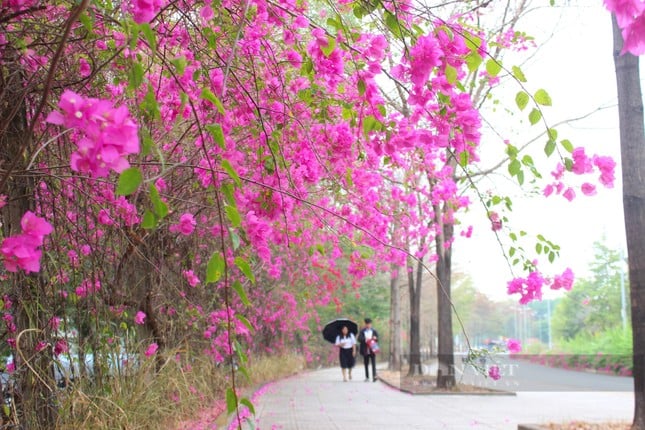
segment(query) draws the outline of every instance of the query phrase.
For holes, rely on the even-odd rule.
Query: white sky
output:
[[[576,146],[585,146],[588,154],[611,155],[618,163],[615,189],[605,189],[600,186],[597,196],[587,197],[578,192],[578,197],[571,203],[559,196],[526,198],[511,181],[497,175],[493,180],[481,181],[481,190],[502,189],[513,197],[514,211],[509,214],[511,227],[515,231],[523,230],[535,234],[540,233],[562,247],[560,259],[552,266],[545,260],[539,264],[544,273],[559,273],[566,267],[571,267],[578,277],[588,275],[587,267],[593,256],[592,243],[605,237],[607,245],[615,248],[624,247],[625,238],[622,206],[620,160],[615,79],[612,52],[612,34],[610,17],[598,0],[585,7],[540,8],[521,23],[522,30],[535,37],[540,50],[522,68],[528,80],[527,87],[532,92],[540,88],[546,89],[553,100],[553,106],[544,110],[549,125],[568,119],[585,115],[601,107],[611,107],[569,126],[558,126],[559,139],[568,138]],[[455,270],[470,274],[476,287],[494,299],[506,299],[506,282],[512,278],[501,251],[480,204],[473,204],[473,209],[461,219],[474,225],[475,229],[471,239],[458,239],[454,248]],[[531,106],[514,118],[497,113],[487,115],[494,127],[505,136],[510,136],[517,147],[545,130],[539,125],[530,126],[527,120],[519,124],[519,116],[525,119]],[[501,153],[503,146],[498,137],[489,132],[485,134],[481,155]],[[516,112],[514,97],[519,88],[510,82],[504,86],[506,93],[498,95],[504,106]],[[529,152],[539,164],[546,163],[543,150],[546,139],[542,138],[532,146]],[[521,56],[513,60],[506,57],[503,64],[509,67],[522,61]],[[547,168],[541,172],[547,177],[552,169]],[[554,167],[556,160],[554,153],[549,165]],[[597,175],[585,179],[595,183]],[[533,250],[534,240],[528,243],[529,250]],[[552,292],[546,291],[545,298],[553,297]],[[526,276],[517,267],[517,275]],[[502,241],[509,242],[502,234]]]

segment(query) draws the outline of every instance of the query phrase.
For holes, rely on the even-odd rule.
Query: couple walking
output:
[[[343,381],[347,381],[346,373],[348,373],[349,379],[352,380],[352,368],[354,367],[356,354],[356,343],[358,342],[359,348],[359,352],[363,357],[365,369],[365,382],[369,381],[369,365],[371,360],[372,374],[372,380],[376,383],[376,377],[375,354],[378,350],[377,347],[378,333],[372,326],[372,320],[369,318],[365,318],[365,325],[360,331],[358,335],[358,339],[350,332],[347,326],[343,326],[341,330],[341,334],[337,336],[335,345],[339,346],[339,352],[340,364],[343,377]]]

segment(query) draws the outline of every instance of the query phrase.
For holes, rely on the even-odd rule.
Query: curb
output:
[[[447,392],[425,393],[416,393],[411,390],[394,385],[385,379],[377,375],[377,380],[394,389],[404,393],[416,396],[486,396],[517,396],[516,392],[500,390],[490,389],[490,392]],[[538,427],[534,428],[529,427],[527,428],[517,429],[519,430],[542,430]]]

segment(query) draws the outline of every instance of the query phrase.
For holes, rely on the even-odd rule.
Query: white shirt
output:
[[[365,329],[364,332],[364,336],[366,341],[372,338],[373,336],[373,330],[371,329]]]
[[[352,334],[354,333],[349,333],[349,337],[345,337],[337,336],[335,344],[339,346],[344,349],[350,349],[356,344],[356,340],[354,335]]]

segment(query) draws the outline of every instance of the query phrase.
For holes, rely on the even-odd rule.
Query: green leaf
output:
[[[144,156],[149,154],[152,150],[154,143],[151,137],[148,133],[144,133],[143,135],[142,142],[142,150],[141,154]]]
[[[386,10],[384,14],[385,16],[385,21],[386,25],[392,34],[400,39],[402,36],[402,27],[400,22],[395,15],[390,12]]]
[[[465,59],[465,61],[470,72],[475,72],[479,67],[483,61],[483,59],[480,54],[476,51],[473,51],[467,55]]]
[[[153,229],[156,227],[157,223],[157,219],[156,217],[150,210],[146,209],[143,216],[141,224],[141,227],[145,229]]]
[[[245,398],[244,398],[240,400],[240,403],[247,407],[249,411],[253,415],[255,415],[255,409],[253,405],[249,399]]]
[[[565,150],[570,153],[572,153],[574,148],[573,149],[573,145],[569,140],[565,139],[560,142],[560,143]]]
[[[458,73],[456,68],[449,65],[446,65],[445,70],[445,75],[447,80],[449,84],[453,84],[457,81],[458,75]]]
[[[536,108],[534,108],[530,113],[528,118],[531,125],[535,125],[537,123],[541,120],[542,116],[541,111]]]
[[[527,154],[523,156],[521,161],[523,165],[528,166],[533,166],[534,164],[534,162],[531,156]]]
[[[241,187],[241,180],[239,176],[228,160],[224,159],[223,159],[221,163],[221,164],[224,169],[233,180],[237,186],[237,187]]]
[[[86,13],[82,13],[79,17],[79,20],[84,27],[89,33],[93,33],[93,20],[87,12],[84,12]]]
[[[231,239],[233,250],[237,250],[240,246],[240,236],[234,231],[229,229],[229,234]]]
[[[565,169],[568,171],[572,171],[573,164],[573,160],[571,158],[567,157],[564,159]]]
[[[148,84],[148,88],[146,94],[143,99],[140,105],[141,109],[152,119],[159,119],[161,116],[159,106],[154,89],[152,85]]]
[[[555,150],[556,148],[556,142],[552,140],[548,140],[544,150],[546,155],[549,156],[551,156]]]
[[[225,183],[221,185],[221,190],[224,195],[225,199],[226,202],[230,205],[236,207],[236,201],[234,195],[234,188],[232,184],[229,183]]]
[[[220,279],[224,272],[226,267],[224,257],[218,252],[214,252],[209,260],[207,264],[206,281],[208,283],[215,283]]]
[[[492,77],[496,77],[500,72],[502,70],[502,66],[500,62],[496,60],[491,58],[486,63],[486,70],[488,74]]]
[[[515,247],[511,247],[509,250],[509,257],[513,257],[515,255],[516,249]]]
[[[203,88],[199,98],[201,98],[210,102],[216,107],[219,113],[223,115],[225,112],[224,106],[217,96],[208,88]]]
[[[525,92],[521,91],[516,94],[515,100],[516,104],[521,111],[525,109],[526,105],[527,106],[530,99],[529,95]]]
[[[523,171],[519,171],[517,175],[518,184],[523,185],[525,177],[524,178],[524,173]]]
[[[521,170],[521,164],[519,160],[515,159],[514,159],[509,163],[508,170],[512,177],[518,175]]]
[[[552,102],[551,98],[547,92],[543,89],[538,89],[540,90],[537,90],[534,96],[535,101],[539,104],[545,106],[551,106]]]
[[[550,140],[557,140],[558,134],[557,130],[552,128],[548,128],[547,133],[549,137]]]
[[[232,285],[233,290],[235,290],[242,302],[245,306],[249,306],[250,302],[246,293],[240,281],[236,280]]]
[[[459,153],[459,165],[462,167],[466,167],[468,164],[470,160],[470,156],[468,151],[463,151]]]
[[[235,393],[231,387],[228,387],[226,391],[226,398],[227,410],[228,414],[230,414],[236,410],[237,404],[237,397]]]
[[[519,81],[523,83],[527,82],[527,80],[523,72],[520,67],[516,66],[513,66],[512,69],[513,76]]]
[[[139,168],[135,167],[132,167],[125,170],[120,174],[116,191],[116,195],[129,195],[135,192],[143,181],[143,177],[141,172]]]
[[[241,222],[241,217],[236,207],[228,205],[225,205],[225,210],[227,217],[230,221],[232,226],[236,228],[240,226]]]
[[[542,244],[540,243],[536,243],[535,247],[536,251],[537,254],[541,254],[542,252]]]
[[[151,184],[149,188],[150,198],[153,205],[155,215],[162,219],[163,218],[168,215],[169,211],[167,204],[161,200],[160,195],[155,185]]]
[[[363,131],[366,137],[368,137],[370,131],[374,130],[378,128],[379,122],[374,116],[370,115],[369,115],[363,118]]]
[[[170,60],[170,63],[175,67],[175,71],[178,76],[183,76],[186,68],[187,66],[187,61],[185,56],[181,56]]]
[[[156,35],[154,31],[152,29],[149,23],[143,23],[139,25],[141,32],[150,46],[153,53],[155,52],[157,48]]]
[[[550,263],[553,263],[556,257],[555,253],[554,252],[550,252],[548,258]]]
[[[366,84],[364,80],[365,79],[359,79],[357,83],[357,85],[358,91],[360,96],[363,96],[365,94],[366,90]]]
[[[236,313],[235,315],[238,320],[244,325],[245,325],[247,329],[251,332],[253,332],[255,329],[250,321],[244,316],[242,314]]]
[[[220,124],[210,124],[205,126],[206,129],[213,138],[216,144],[222,149],[226,149],[225,141],[225,137],[222,128]]]
[[[243,258],[238,256],[234,259],[235,264],[246,277],[253,283],[255,283],[255,278],[253,274],[249,263]]]
[[[135,90],[143,83],[143,78],[145,74],[145,71],[141,63],[135,63],[130,69],[128,76],[129,88]]]
[[[326,46],[321,48],[321,50],[326,57],[329,57],[336,47],[336,39],[330,35],[328,35],[327,40],[327,44]]]

